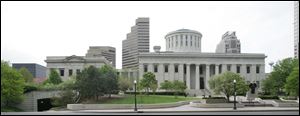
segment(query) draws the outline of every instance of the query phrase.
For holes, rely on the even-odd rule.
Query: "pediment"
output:
[[[79,56],[73,55],[68,57],[67,57],[63,60],[66,61],[70,61],[68,62],[73,61],[85,61],[85,59]]]

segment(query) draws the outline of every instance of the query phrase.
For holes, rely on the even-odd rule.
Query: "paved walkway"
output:
[[[184,105],[182,106],[170,108],[151,109],[138,109],[138,111],[147,112],[176,112],[193,111],[201,111],[205,112],[216,111],[296,111],[298,110],[299,112],[299,107],[251,107],[237,108],[237,110],[233,110],[233,108],[199,108],[193,107],[189,105]],[[71,111],[74,112],[133,112],[133,109],[121,109],[117,110],[85,110]],[[52,111],[47,111],[50,112]]]

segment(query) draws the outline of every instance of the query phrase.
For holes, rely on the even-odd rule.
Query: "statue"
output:
[[[249,86],[250,90],[251,88],[251,94],[255,94],[255,90],[257,86],[256,83],[252,82],[254,83],[250,83]]]

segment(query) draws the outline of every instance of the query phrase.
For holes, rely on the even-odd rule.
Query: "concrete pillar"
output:
[[[148,63],[148,71],[146,72],[154,72],[154,69],[152,68],[154,68],[152,63]]]
[[[196,65],[196,69],[195,74],[196,72],[195,76],[196,80],[195,78],[196,82],[196,86],[195,89],[198,90],[200,89],[199,83],[200,83],[199,70],[199,64],[194,64]]]
[[[170,81],[174,81],[175,79],[174,72],[175,72],[174,68],[174,64],[172,63],[170,63],[169,66],[169,71],[168,69],[169,77]]]
[[[206,64],[206,72],[205,83],[206,89],[210,90],[209,89],[209,86],[208,81],[210,77],[209,78],[210,73],[209,75],[210,71],[209,68],[210,70],[210,64]]]
[[[226,64],[222,64],[222,73],[226,72],[227,70],[227,65]]]
[[[177,79],[183,82],[184,82],[184,69],[183,64],[179,64],[178,68],[180,69],[178,69],[179,73],[179,79]]]
[[[246,81],[248,81],[248,78],[246,77],[247,73],[246,64],[241,64],[241,66],[240,71],[242,76],[244,76]]]
[[[237,73],[237,65],[236,64],[232,64],[231,67],[231,71],[235,73]]]
[[[215,75],[218,75],[219,73],[219,64],[215,64]]]
[[[191,89],[190,80],[190,64],[186,64],[186,79],[187,89]]]
[[[158,66],[158,71],[159,77],[157,78],[159,82],[160,83],[164,82],[164,68],[162,63],[159,63]],[[160,85],[159,84],[159,86],[160,86]]]
[[[139,77],[135,80],[142,79],[144,72],[144,66],[141,62],[139,65]]]

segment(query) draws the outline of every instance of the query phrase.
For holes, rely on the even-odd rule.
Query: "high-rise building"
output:
[[[89,49],[86,54],[86,57],[99,57],[103,56],[110,62],[111,62],[113,67],[116,67],[116,51],[114,47],[106,46],[90,46]]]
[[[131,27],[131,32],[127,34],[127,36],[126,40],[123,40],[122,43],[122,68],[125,69],[131,69],[138,68],[138,57],[139,53],[145,52],[149,52],[149,18],[148,18],[142,17],[144,18],[140,18],[136,19],[136,21],[135,25]]]
[[[295,58],[299,58],[299,3],[300,2],[296,1],[294,3],[294,56]]]
[[[236,36],[235,31],[231,32],[232,31],[228,31],[224,34],[223,34],[221,42],[217,45],[216,52],[217,53],[241,53],[241,49],[240,40],[238,40]]]

